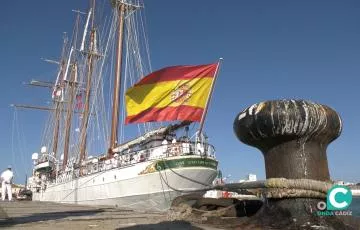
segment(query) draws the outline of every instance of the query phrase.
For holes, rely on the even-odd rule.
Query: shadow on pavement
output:
[[[203,230],[203,228],[196,227],[194,226],[190,223],[186,221],[164,221],[166,222],[162,222],[155,224],[146,224],[128,227],[121,228],[117,228],[117,230]]]
[[[76,216],[76,217],[80,216],[84,216],[93,215],[104,211],[102,210],[89,210],[73,211],[55,212],[41,213],[37,213],[25,216],[13,217],[8,217],[4,211],[0,208],[0,214],[5,214],[0,217],[0,228],[3,227],[7,227],[19,224],[23,224],[36,222],[43,221],[54,220],[63,219],[63,218]]]
[[[7,219],[8,217],[7,213],[4,211],[4,209],[0,207],[0,222],[2,218],[3,219]]]

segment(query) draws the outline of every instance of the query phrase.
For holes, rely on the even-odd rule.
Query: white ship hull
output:
[[[181,194],[185,191],[199,189],[211,184],[217,174],[216,167],[218,163],[214,160],[194,156],[172,157],[173,167],[153,172],[142,174],[140,173],[147,167],[156,161],[151,161],[139,163],[123,168],[116,168],[73,179],[67,182],[50,184],[44,189],[42,189],[38,192],[33,192],[33,200],[80,204],[87,205],[106,205],[130,208],[133,209],[165,211],[169,208],[173,199]],[[212,163],[212,167],[202,163],[206,161]],[[184,161],[187,165],[183,167]]]

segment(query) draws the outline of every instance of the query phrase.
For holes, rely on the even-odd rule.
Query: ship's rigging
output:
[[[72,11],[76,13],[72,36],[70,41],[65,33],[60,60],[56,61],[45,59],[43,60],[59,65],[59,70],[54,84],[35,80],[31,81],[29,85],[47,88],[51,88],[52,107],[25,105],[13,105],[17,108],[30,108],[50,111],[50,115],[44,131],[42,142],[42,155],[55,159],[57,165],[62,165],[63,172],[68,167],[72,168],[76,164],[79,168],[89,156],[89,153],[97,155],[107,153],[107,158],[111,158],[113,154],[140,143],[143,139],[158,135],[163,135],[170,130],[175,131],[178,127],[189,126],[191,122],[187,122],[173,126],[161,123],[145,123],[137,125],[137,134],[138,138],[128,141],[124,131],[125,112],[124,99],[124,92],[142,77],[151,72],[151,64],[148,41],[145,28],[144,11],[138,11],[142,6],[139,2],[131,3],[129,1],[119,0],[112,1],[112,9],[110,13],[100,12],[99,8],[107,12],[111,9],[104,7],[95,8],[96,0],[92,0],[87,13],[77,10]],[[197,138],[202,139],[202,130],[208,107],[208,100],[201,120]],[[209,96],[211,95],[218,72],[219,60]],[[129,135],[134,137],[134,129]],[[192,125],[192,132],[196,127]]]
[[[15,108],[29,108],[49,111],[49,117],[45,127],[42,143],[41,154],[35,153],[31,156],[34,162],[33,172],[29,182],[34,200],[91,204],[120,204],[139,205],[137,195],[142,194],[144,204],[161,210],[169,206],[170,201],[183,189],[203,188],[212,182],[216,175],[217,163],[214,148],[202,132],[210,97],[218,74],[220,62],[205,65],[187,66],[173,66],[152,72],[148,42],[145,29],[144,11],[138,11],[143,7],[138,1],[122,0],[113,0],[111,6],[106,7],[105,1],[90,0],[89,11],[83,12],[75,9],[75,22],[70,40],[64,35],[62,52],[59,61],[47,59],[45,61],[58,65],[58,71],[54,83],[32,80],[29,85],[50,89],[51,106],[14,105]],[[140,87],[150,87],[146,84],[140,86],[139,82],[147,79],[152,76],[159,76],[163,81],[150,82],[152,94]],[[132,108],[145,108],[136,113],[125,113],[125,90],[126,92],[126,105],[132,104]],[[125,135],[124,123],[141,122],[151,122],[129,127]],[[151,115],[141,116],[152,109],[159,111]],[[197,133],[193,121],[201,122]],[[165,99],[167,104],[162,107],[155,107]],[[176,120],[183,121],[179,124],[169,123]],[[169,71],[164,76],[160,74],[165,69]],[[140,95],[140,101],[133,100]],[[169,197],[163,197],[166,190]],[[130,116],[136,119],[129,122]],[[193,135],[189,136],[189,127]],[[154,123],[151,121],[167,121]],[[183,127],[184,133],[179,132]]]
[[[124,1],[113,1],[113,10],[109,17],[103,12],[95,11],[96,0],[92,0],[89,12],[85,13],[78,10],[73,10],[76,14],[73,32],[70,41],[65,34],[60,61],[45,59],[45,61],[59,65],[59,69],[55,83],[33,80],[29,85],[52,88],[53,105],[49,107],[28,105],[12,105],[18,108],[25,108],[45,110],[51,111],[42,140],[42,145],[47,146],[51,155],[64,163],[68,164],[68,158],[72,158],[72,163],[86,158],[87,153],[91,152],[100,153],[115,147],[126,140],[123,124],[125,112],[124,107],[119,105],[123,97],[119,91],[123,91],[151,70],[149,48],[144,23],[144,12],[134,14],[134,11],[141,7],[139,3],[131,4]],[[155,125],[147,124],[138,125],[138,136],[153,129]],[[105,21],[104,25],[96,23],[101,21]],[[105,20],[96,18],[105,16]],[[120,79],[120,74],[124,75],[123,80]],[[122,62],[123,67],[121,72],[120,66]],[[115,45],[119,49],[114,49]],[[117,51],[116,55],[113,50]]]

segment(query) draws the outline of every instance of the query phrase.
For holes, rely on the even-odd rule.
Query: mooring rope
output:
[[[211,186],[201,189],[190,189],[184,190],[175,188],[166,181],[159,172],[161,180],[171,189],[178,192],[185,193],[205,192],[211,190],[220,190],[233,192],[242,193],[241,190],[254,189],[260,189],[263,196],[267,198],[294,198],[298,197],[315,198],[322,198],[326,197],[326,192],[334,185],[329,182],[320,181],[309,179],[297,179],[275,178],[270,178],[266,180],[237,183],[228,184]]]

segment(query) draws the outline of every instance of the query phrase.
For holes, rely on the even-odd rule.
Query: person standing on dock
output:
[[[1,175],[0,180],[2,183],[2,201],[6,200],[5,199],[6,193],[7,191],[8,196],[8,200],[11,201],[12,199],[12,188],[11,188],[13,176],[14,176],[12,171],[12,167],[9,165],[7,169]]]

